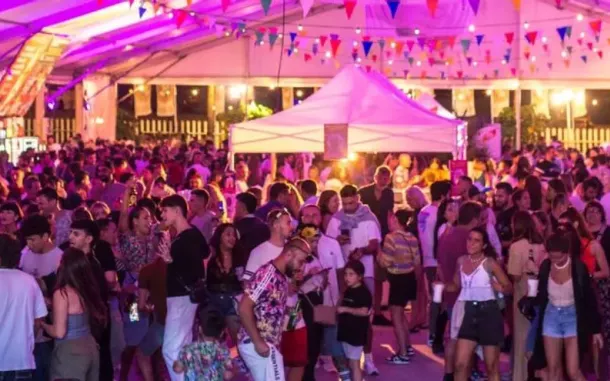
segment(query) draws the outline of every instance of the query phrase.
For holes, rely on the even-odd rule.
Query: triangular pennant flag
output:
[[[543,50],[548,53],[549,48],[548,45],[549,44],[543,44]]]
[[[537,31],[533,31],[525,34],[525,37],[528,42],[530,45],[534,45],[535,44],[538,32]]]
[[[475,15],[478,13],[480,2],[480,0],[469,0],[469,3]]]
[[[175,10],[174,13],[176,24],[177,28],[180,28],[186,19],[188,14],[186,11],[182,10]]]
[[[557,28],[557,31],[559,35],[562,42],[563,43],[567,34],[568,28],[567,26],[563,26],[565,27],[561,27]]]
[[[104,5],[103,4],[103,0],[97,0],[97,2],[98,6]]]
[[[161,4],[157,1],[153,1],[153,12],[156,16],[160,8]],[[142,8],[142,5],[141,6]]]
[[[407,69],[403,70],[404,77],[407,78],[409,77],[409,70],[405,70]]]
[[[332,53],[332,54],[334,58],[337,54],[338,49],[341,43],[341,40],[337,39],[334,39],[330,41]]]
[[[426,78],[427,73],[426,71],[422,71],[421,73],[421,77],[422,79]]]
[[[516,10],[520,10],[521,2],[521,0],[512,0],[514,6]]]
[[[406,43],[407,47],[410,53],[412,51],[415,43],[413,40],[407,40]],[[610,38],[609,40],[609,45],[610,43]]]
[[[558,9],[562,9],[562,0],[555,0],[556,6]]]
[[[366,58],[369,54],[372,47],[373,43],[372,41],[363,41],[362,44],[363,50]]]
[[[146,8],[142,6],[141,5],[138,9],[140,19],[141,18],[142,18],[146,11]]]
[[[530,68],[530,73],[533,73],[531,74],[535,73],[536,69],[536,65],[532,63],[531,65],[530,63],[529,70]]]
[[[436,11],[438,7],[438,4],[439,0],[426,0],[427,6],[430,13],[432,17],[435,17]]]
[[[484,38],[484,35],[476,35],[476,41],[478,46],[480,46]]]
[[[263,41],[264,35],[264,31],[262,30],[256,30],[255,32],[256,40],[255,44],[257,45],[261,45]]]
[[[512,76],[516,76],[516,68],[511,68],[511,72]]]
[[[590,49],[588,50],[593,50],[593,44],[592,42],[588,42],[587,45],[587,47]]]
[[[428,62],[430,66],[433,66],[435,62],[434,58],[430,57],[429,59],[428,57]]]
[[[572,26],[568,26],[567,29],[566,33],[569,38],[571,38],[572,34]]]
[[[403,54],[404,58],[407,59],[409,58],[409,52],[407,51],[406,50]]]
[[[599,42],[600,38],[600,34],[596,34],[595,37],[596,42]]]
[[[231,2],[231,0],[221,0],[221,5],[223,13],[224,12],[226,12]]]
[[[572,54],[573,48],[572,46],[568,46],[566,49],[569,54]]]
[[[425,50],[424,49],[426,42],[426,38],[424,37],[420,37],[416,39],[421,50]]]
[[[402,41],[397,41],[395,45],[395,54],[398,56],[400,56],[402,53],[404,46],[404,42]]]
[[[371,69],[371,66],[370,65],[366,65],[365,67],[367,72],[370,73]]]
[[[392,57],[392,52],[388,50],[389,51],[384,52],[386,53],[386,58],[389,59]]]
[[[467,57],[466,60],[467,58],[467,64],[470,66],[472,66],[472,63],[473,61],[471,57]]]
[[[412,65],[413,67],[414,59],[413,57],[412,57],[410,57],[409,56],[408,61],[411,67]]]
[[[441,73],[441,79],[445,79],[445,72],[443,71],[439,72]],[[438,107],[434,107],[432,110],[433,113],[437,113],[438,109]]]
[[[430,54],[431,53],[435,50],[436,46],[436,39],[432,38],[434,39],[431,39],[427,40],[427,43]]]
[[[297,36],[297,33],[295,32],[290,32],[289,34],[291,43],[295,43],[294,42]]]
[[[587,63],[588,57],[586,55],[582,55],[581,58],[584,63]]]
[[[304,61],[306,62],[310,61],[312,57],[311,54],[307,53],[305,53],[304,56]]]
[[[578,45],[582,45],[584,40],[582,38],[578,38],[577,41]]]
[[[510,56],[509,54],[505,54],[507,55],[503,55],[505,56],[503,57],[507,64],[510,60]]]
[[[190,7],[192,4],[192,0],[186,0],[187,6],[188,7]]]
[[[464,53],[467,53],[469,49],[471,44],[471,40],[469,39],[462,39],[460,42]]]
[[[395,18],[400,2],[399,0],[387,0],[387,4],[390,10],[392,18]]]
[[[499,71],[500,70],[496,69],[494,71],[494,76],[497,78],[499,75]]]
[[[451,49],[453,49],[454,45],[455,45],[456,37],[457,36],[449,36],[448,39],[448,44]]]
[[[463,76],[463,71],[457,71],[457,77],[461,79]]]
[[[290,57],[292,55],[293,51],[292,49],[287,49],[287,53],[286,51],[288,57]]]
[[[277,32],[273,33],[270,32],[268,36],[268,40],[271,48],[273,47],[279,36]]]
[[[526,51],[524,54],[524,55],[527,60],[529,60],[530,56],[531,55],[529,51]]]
[[[511,45],[514,39],[514,32],[507,32],[506,34],[505,32],[505,36],[506,42]]]
[[[442,59],[443,59],[445,55],[444,51],[440,51],[439,53],[439,57]]]
[[[339,35],[337,34],[329,34],[331,41],[333,40],[337,40],[339,39]]]
[[[272,0],[259,0],[261,1],[261,5],[263,9],[265,15],[267,15],[270,7],[271,1]]]
[[[568,59],[564,59],[564,66],[565,64],[566,68],[569,68],[570,64],[570,60]]]
[[[548,62],[547,65],[548,69],[551,70],[553,65],[552,62]]]
[[[325,47],[324,46],[327,40],[327,36],[320,36],[319,38],[321,47]]]
[[[318,48],[318,44],[316,43],[315,42],[312,46],[312,53],[315,55],[317,55],[319,50]]]
[[[380,50],[383,50],[385,46],[385,41],[384,39],[380,39],[378,42],[379,46],[380,46]]]
[[[378,58],[376,54],[373,54],[371,57],[371,59],[374,61],[372,62],[377,62],[377,58]]]
[[[589,23],[589,25],[591,29],[596,35],[600,33],[601,32],[602,20],[600,19],[596,20],[594,20]]]
[[[346,14],[348,19],[351,19],[352,15],[356,5],[356,0],[344,0],[344,5]]]
[[[129,0],[129,4],[130,8],[132,7],[135,1],[136,0]]]
[[[603,51],[599,50],[598,51],[597,53],[600,59],[603,59]]]

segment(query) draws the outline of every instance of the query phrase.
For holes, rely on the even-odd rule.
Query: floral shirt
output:
[[[72,212],[68,210],[60,210],[55,217],[55,245],[59,246],[65,242],[68,241],[71,229],[72,217]]]
[[[142,267],[153,262],[159,254],[158,250],[169,248],[169,237],[168,233],[160,230],[158,223],[151,227],[149,236],[142,238],[137,237],[133,232],[119,233],[119,248],[122,254],[128,271],[138,273]]]
[[[185,369],[185,381],[223,381],[225,371],[232,368],[231,356],[228,348],[225,343],[206,341],[198,341],[184,346],[179,353],[178,359],[183,365]]]
[[[285,276],[274,266],[271,261],[258,269],[250,280],[246,285],[244,292],[254,303],[254,314],[257,328],[263,340],[269,344],[279,347],[282,332],[284,325],[284,317],[286,310],[286,306],[289,282]],[[242,326],[238,334],[238,342],[244,344],[250,342],[250,338]]]

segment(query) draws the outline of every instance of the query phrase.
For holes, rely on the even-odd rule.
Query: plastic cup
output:
[[[442,302],[442,298],[443,292],[445,285],[441,283],[435,283],[433,286],[433,302],[436,303],[440,303]]]
[[[531,297],[536,297],[538,288],[538,282],[540,282],[536,279],[528,279],[528,296]]]

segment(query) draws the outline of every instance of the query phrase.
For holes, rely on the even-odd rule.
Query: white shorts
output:
[[[245,344],[241,343],[237,345],[240,356],[248,368],[252,377],[253,381],[285,381],[283,358],[277,349],[270,344],[271,353],[269,357],[261,357],[256,351],[253,343],[249,343]]]
[[[353,346],[347,343],[343,342],[341,342],[343,349],[344,349],[345,357],[350,360],[355,360],[359,361],[361,358],[363,351],[363,346]]]

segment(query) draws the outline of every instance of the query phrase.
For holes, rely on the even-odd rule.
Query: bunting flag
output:
[[[221,0],[221,5],[223,13],[224,12],[226,12],[231,2],[231,0]]]
[[[595,35],[599,35],[601,33],[602,21],[601,19],[597,19],[599,20],[594,20],[589,23],[589,25],[591,29]]]
[[[425,79],[427,75],[427,73],[425,70],[421,72],[421,79]]]
[[[529,51],[525,51],[524,54],[524,55],[527,61],[528,60],[529,60],[531,55]]]
[[[597,53],[600,59],[603,59],[603,51],[599,50]]]
[[[562,0],[555,0],[556,6],[558,9],[562,9]]]
[[[433,66],[435,63],[435,62],[434,58],[431,57],[429,58],[428,59],[429,66]]]
[[[141,5],[138,9],[139,14],[139,18],[142,18],[146,11],[146,8],[142,6]]]
[[[344,6],[346,14],[348,19],[351,19],[352,15],[356,5],[356,0],[344,0]]]
[[[449,36],[448,39],[448,44],[451,49],[453,49],[455,44],[456,38],[456,36]]]
[[[506,41],[509,45],[512,44],[512,43],[514,39],[514,32],[507,32],[509,33],[505,33],[505,37]]]
[[[411,67],[412,65],[413,67],[414,59],[413,57],[412,57],[410,57],[409,56],[408,61]]]
[[[332,53],[333,57],[336,57],[338,50],[339,47],[341,43],[341,40],[337,39],[333,39],[330,41]]]
[[[153,12],[155,15],[157,14],[159,10],[161,5],[158,1],[154,1],[153,4]],[[141,7],[142,9],[142,6]]]
[[[592,51],[593,49],[593,44],[592,42],[588,42],[587,45],[587,47],[590,48],[588,49]]]
[[[273,47],[279,36],[277,27],[271,27],[269,30],[268,41],[271,48]]]
[[[365,56],[365,57],[369,57],[368,56],[372,47],[373,43],[372,41],[362,41],[362,45]]]
[[[180,28],[186,19],[188,14],[186,11],[182,10],[175,10],[174,13],[176,24],[177,28]]]
[[[130,8],[132,7],[135,1],[136,0],[129,0],[129,4]]]
[[[588,59],[589,58],[585,55],[582,55],[581,58],[584,63],[587,63]]]
[[[457,71],[457,77],[461,79],[463,76],[463,71]]]
[[[480,0],[469,0],[469,3],[475,15],[478,13],[480,2]]]
[[[534,45],[535,44],[538,33],[539,32],[533,31],[525,34],[525,37],[528,42],[530,45]]]
[[[376,63],[377,62],[377,58],[378,58],[376,54],[373,54],[371,57],[372,61]]]
[[[270,7],[271,1],[272,0],[259,0],[261,1],[261,5],[263,9],[265,15],[267,15]]]
[[[476,41],[478,46],[480,46],[484,38],[484,35],[476,35]]]
[[[369,65],[367,65],[365,66],[367,73],[370,73],[371,71],[371,66]]]
[[[380,50],[382,50],[382,52],[385,46],[385,41],[384,39],[380,39],[378,42],[379,46],[380,46]]]
[[[398,56],[400,56],[402,53],[404,46],[404,42],[402,41],[397,41],[395,45],[395,54]]]
[[[552,62],[548,62],[547,65],[548,69],[551,70],[553,65]]]
[[[565,38],[568,34],[568,29],[571,27],[565,26],[557,28],[557,31],[560,37],[562,43],[566,42],[565,41]]]
[[[407,52],[406,50],[403,54],[404,58],[408,60],[410,55],[409,54],[408,50]]]
[[[332,42],[332,40],[337,40],[339,39],[339,35],[337,34],[331,34],[329,35]]]
[[[520,10],[521,2],[521,0],[512,0],[514,6],[516,10]]]
[[[192,0],[186,0],[187,6],[188,7],[192,6]]]
[[[407,47],[410,53],[412,51],[415,44],[416,43],[412,40],[407,40],[406,43]],[[609,40],[609,45],[610,43],[610,38]]]
[[[549,48],[548,44],[543,44],[543,50],[548,53],[549,49]]]
[[[265,32],[265,28],[261,28],[255,31],[256,40],[255,43],[257,45],[262,45]]]
[[[290,57],[292,55],[293,51],[292,49],[286,49],[287,56]]]
[[[307,62],[311,60],[312,58],[312,57],[309,53],[305,53],[304,56],[304,61]]]
[[[390,10],[392,18],[395,18],[400,2],[399,0],[387,0],[387,4]]]
[[[319,38],[321,47],[325,47],[324,46],[327,40],[327,36],[320,36]]]
[[[570,60],[566,58],[565,60],[564,58],[564,64],[566,68],[569,68],[570,66]]]
[[[427,6],[430,13],[432,17],[435,17],[436,11],[438,7],[438,4],[439,0],[426,0]]]
[[[319,50],[318,48],[318,44],[316,43],[315,42],[312,46],[312,53],[315,55],[317,55]]]
[[[294,43],[296,39],[297,35],[297,33],[295,32],[290,32],[289,34],[291,43]]]
[[[467,57],[467,62],[468,66],[472,66],[473,59],[471,57]]]
[[[573,47],[572,46],[568,46],[566,49],[569,54],[571,55],[573,51]]]
[[[582,45],[584,41],[583,38],[578,38],[577,41],[578,45]]]
[[[471,40],[469,39],[462,39],[460,42],[464,53],[467,53],[469,49],[471,44]]]
[[[409,70],[405,70],[407,69],[403,70],[403,74],[405,78],[408,78],[409,76]]]
[[[421,50],[424,50],[426,42],[426,38],[422,37],[420,37],[416,39]]]
[[[427,39],[427,44],[429,52],[432,53],[436,48],[436,39],[429,39],[428,41]]]
[[[517,72],[516,73],[516,68],[511,68],[511,74],[512,76],[516,76]]]

